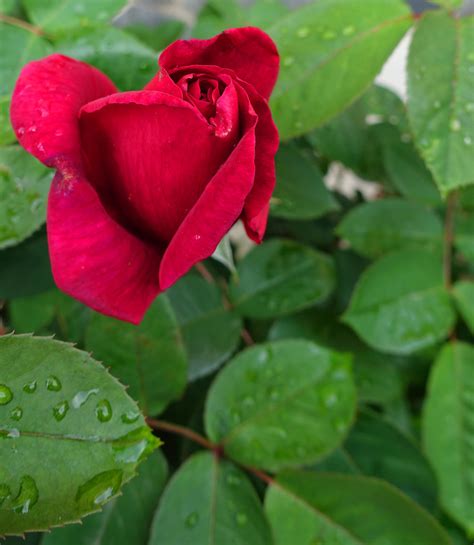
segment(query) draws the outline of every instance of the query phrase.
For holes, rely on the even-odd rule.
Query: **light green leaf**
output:
[[[344,109],[368,87],[396,45],[410,26],[410,14],[407,6],[399,0],[319,0],[292,12],[267,30],[276,43],[281,57],[281,67],[279,79],[271,99],[272,110],[283,140],[301,134],[323,124]]]
[[[337,202],[325,185],[322,174],[315,161],[310,159],[304,152],[295,145],[281,145],[276,156],[276,164],[277,184],[271,202],[271,214],[276,217],[298,220],[315,219],[339,208]]]
[[[86,353],[77,350],[70,345],[47,338],[23,336],[3,336],[0,342],[0,534],[18,534],[26,531],[41,530],[75,521],[87,514],[99,510],[106,501],[117,494],[121,486],[133,476],[138,462],[158,444],[149,431],[136,405],[127,395],[123,387]]]
[[[245,474],[231,463],[214,456],[210,453],[201,452],[190,458],[174,475],[163,494],[159,509],[155,517],[149,545],[231,545],[273,545],[268,523],[265,519],[259,498]]]
[[[274,471],[284,467],[297,466],[314,462],[340,444],[351,423],[355,407],[355,391],[350,368],[350,356],[332,352],[306,340],[287,340],[252,347],[239,354],[219,374],[208,393],[205,414],[205,425],[208,436],[215,442],[221,443],[227,455],[241,463]]]
[[[109,22],[112,18],[125,4],[125,0],[102,0],[99,2],[95,0],[49,0],[46,2],[43,0],[22,0],[22,3],[31,21],[51,36],[57,37],[64,36],[71,32],[80,29],[87,29],[93,27],[102,26]]]
[[[216,285],[211,285],[203,279],[193,274],[189,274],[179,281],[168,290],[167,294],[175,312],[184,342],[189,361],[188,377],[191,381],[213,372],[233,354],[239,342],[242,325],[241,320],[236,313],[224,307],[220,291]]]
[[[79,37],[68,37],[56,43],[56,47],[60,53],[82,60],[96,67],[108,75],[120,90],[130,90],[141,89],[156,73],[158,69],[157,62],[158,54],[153,50],[129,34],[117,28],[109,27],[104,29],[96,29],[83,34]]]
[[[445,346],[439,355],[431,372],[423,413],[423,440],[426,452],[436,473],[440,487],[440,498],[442,506],[451,517],[464,528],[470,537],[474,536],[474,370],[474,349],[472,345],[456,342]]]
[[[451,540],[436,520],[409,498],[390,485],[378,479],[356,476],[313,472],[300,470],[286,472],[278,476],[277,481],[268,489],[265,501],[265,510],[269,518],[275,540],[274,545],[436,545],[451,545]]]
[[[170,304],[165,296],[161,296],[152,304],[140,325],[137,326],[95,313],[89,323],[86,332],[85,344],[87,349],[92,351],[96,357],[106,362],[114,374],[123,383],[128,386],[130,395],[138,401],[145,414],[152,416],[159,414],[171,402],[181,395],[186,385],[187,361],[176,318]]]
[[[416,248],[441,249],[443,237],[443,227],[441,221],[435,213],[420,205],[396,198],[388,198],[382,200],[364,203],[351,210],[343,219],[337,229],[338,234],[349,242],[354,250],[367,257],[374,258],[393,250],[408,248]]]
[[[420,20],[411,45],[408,66],[408,113],[415,137],[415,142],[419,148],[424,159],[431,170],[441,192],[447,194],[450,190],[474,182],[473,158],[474,148],[474,99],[472,91],[474,87],[474,17],[455,18],[443,12],[434,12],[427,14]],[[443,47],[439,49],[441,35]]]
[[[29,236],[43,224],[45,220],[46,201],[52,175],[50,170],[44,166],[18,146],[11,146],[0,149],[0,249],[16,244]]]
[[[240,314],[254,318],[267,318],[291,313],[325,300],[333,291],[335,284],[335,273],[332,259],[328,256],[300,243],[281,239],[273,239],[253,249],[238,265],[238,279],[234,279],[230,287],[230,299]]]
[[[104,508],[102,513],[98,513],[88,517],[81,524],[54,529],[51,534],[46,534],[42,540],[40,545],[117,545],[122,543],[130,545],[147,545],[149,538],[152,519],[167,478],[167,463],[161,452],[156,451],[139,467],[138,474],[123,490],[123,495],[110,501]]]
[[[454,285],[453,294],[456,305],[461,315],[472,333],[474,334],[474,283],[469,281],[459,281]]]
[[[454,324],[455,315],[448,293],[443,285],[443,272],[441,259],[438,255],[420,249],[418,250],[403,250],[384,256],[367,269],[362,275],[353,294],[349,308],[344,315],[343,321],[350,325],[364,341],[376,349],[396,354],[408,354],[433,345],[447,336]]]

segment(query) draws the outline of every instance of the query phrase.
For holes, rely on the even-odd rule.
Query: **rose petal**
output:
[[[75,163],[80,164],[80,154],[78,124],[78,112],[85,103],[116,92],[115,86],[104,74],[87,64],[55,53],[41,60],[28,63],[22,70],[13,93],[11,107],[11,120],[20,144],[28,151],[46,165],[53,167],[55,156],[66,156],[74,159]]]
[[[113,95],[86,105],[80,113],[81,136],[86,172],[108,210],[122,225],[155,241],[168,242],[171,238],[208,183],[230,154],[239,132],[237,118],[224,136],[219,135],[195,107],[177,97],[156,91],[141,91]]]
[[[240,216],[245,200],[253,185],[255,174],[255,129],[257,117],[246,95],[241,92],[240,99],[240,112],[244,116],[243,135],[233,152],[206,187],[199,199],[182,223],[165,251],[160,268],[160,286],[163,290],[169,287],[195,264],[211,255],[223,237]]]
[[[104,209],[96,192],[77,169],[65,161],[60,161],[49,195],[47,221],[49,249],[54,279],[60,289],[94,309],[102,313],[137,324],[141,321],[145,311],[159,292],[158,273],[161,256],[157,250],[132,235],[114,221]]]
[[[183,67],[191,65],[213,65],[233,70],[239,78],[252,84],[262,96],[268,99],[277,79],[279,67],[279,56],[275,44],[268,35],[258,28],[248,27],[244,28],[230,29],[208,40],[178,40],[167,47],[160,55],[159,62],[160,67],[170,71],[178,67]]]

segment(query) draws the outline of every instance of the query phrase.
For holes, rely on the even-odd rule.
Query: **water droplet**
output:
[[[17,131],[18,133],[18,135],[22,136],[25,132],[25,128],[23,127],[19,127]]]
[[[472,143],[472,138],[469,136],[465,136],[463,140],[465,145],[470,146]]]
[[[61,129],[56,129],[54,133],[55,136],[59,137],[63,135],[64,133],[65,132]]]
[[[121,419],[123,423],[130,424],[131,424],[137,421],[140,415],[139,411],[131,410],[121,415]]]
[[[294,57],[290,56],[286,56],[288,57],[284,57],[283,62],[283,66],[287,67],[291,66],[294,62]]]
[[[58,421],[62,421],[65,417],[67,413],[69,410],[69,404],[67,401],[63,401],[59,403],[54,407],[53,408],[53,414],[54,418]]]
[[[352,35],[355,31],[355,27],[351,25],[346,27],[342,30],[343,35],[348,36]]]
[[[309,35],[310,31],[311,30],[307,27],[300,27],[302,28],[298,29],[296,33],[298,37],[303,38],[307,37]]]
[[[99,393],[99,389],[95,388],[87,391],[80,391],[73,397],[72,401],[72,405],[74,409],[77,409],[83,406],[88,400],[92,395],[95,395]]]
[[[23,391],[26,393],[30,394],[35,392],[37,388],[37,381],[35,380],[31,381],[33,382],[28,383],[23,386]]]
[[[11,489],[6,484],[0,483],[0,507],[1,507],[3,503],[11,494]]]
[[[336,37],[336,33],[330,30],[327,31],[323,33],[323,39],[327,40],[331,40],[335,38]]]
[[[244,526],[247,522],[247,516],[243,513],[238,513],[236,516],[236,521],[239,526]]]
[[[186,517],[185,522],[186,527],[190,528],[194,528],[197,524],[199,520],[199,515],[197,512],[193,512]]]
[[[199,234],[195,234],[194,237],[194,238],[196,241],[201,239],[201,236]]]
[[[136,463],[151,453],[157,444],[160,444],[158,440],[152,436],[148,427],[141,427],[130,432],[118,439],[114,441],[113,446],[115,460],[120,463]]]
[[[15,439],[20,437],[20,432],[17,428],[13,428],[9,430],[5,430],[6,434],[6,437],[11,439]]]
[[[107,422],[111,420],[113,412],[111,405],[109,401],[105,399],[99,401],[96,407],[95,413],[97,417],[100,422]]]
[[[33,133],[34,133],[38,130],[37,129],[36,125],[31,125],[28,130],[28,132]]]
[[[45,150],[44,145],[40,142],[36,145],[36,148],[39,150],[37,151],[44,152]]]
[[[13,394],[10,388],[4,384],[0,384],[0,405],[6,405],[11,402],[13,398]]]
[[[44,108],[41,108],[39,109],[40,115],[43,119],[44,118],[48,116],[49,115],[49,111],[48,110]]]
[[[461,128],[461,122],[457,119],[453,119],[450,123],[450,127],[451,131],[456,132],[458,132]]]
[[[49,376],[46,380],[46,388],[50,391],[58,392],[62,389],[62,385],[59,379],[55,376]]]
[[[115,469],[103,472],[96,475],[78,488],[76,496],[76,500],[81,510],[86,510],[95,509],[100,506],[117,493],[121,484],[123,476],[123,471]]]
[[[21,420],[21,419],[23,415],[23,409],[20,407],[15,407],[10,413],[10,418],[13,420],[17,421]]]
[[[27,514],[30,510],[38,501],[39,495],[35,480],[30,475],[26,475],[21,478],[20,485],[20,489],[17,497],[12,501],[12,508],[16,513]]]

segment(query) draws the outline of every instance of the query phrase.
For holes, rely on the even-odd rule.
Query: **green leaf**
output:
[[[454,242],[455,246],[466,260],[474,264],[474,215],[472,211],[456,210],[455,219],[454,217],[455,227]]]
[[[279,79],[271,99],[272,110],[282,138],[286,139],[308,131],[323,124],[344,109],[368,87],[396,45],[410,26],[410,14],[407,6],[399,0],[320,0],[292,12],[267,30],[276,42],[281,56],[281,67]]]
[[[450,539],[436,520],[409,498],[387,483],[376,479],[358,476],[318,473],[300,470],[286,472],[278,476],[277,480],[268,490],[265,500],[265,510],[270,521],[275,539],[274,545],[371,545],[451,545]]]
[[[310,159],[303,151],[293,144],[280,146],[276,159],[277,184],[271,202],[271,214],[276,217],[298,220],[315,219],[339,208],[337,202],[325,185],[322,174],[315,161]]]
[[[96,357],[106,362],[121,382],[128,386],[130,395],[137,400],[144,413],[151,416],[159,414],[171,402],[181,395],[186,385],[187,361],[176,318],[170,304],[165,296],[161,296],[153,303],[139,326],[124,322],[95,313],[89,323],[86,332],[85,344],[87,349],[93,352]]]
[[[175,474],[166,488],[153,524],[152,534],[148,545],[225,545],[273,545],[268,523],[265,519],[259,498],[245,474],[231,463],[206,452],[201,452],[191,457]]]
[[[51,52],[51,46],[40,36],[23,28],[0,22],[0,34],[2,38],[2,54],[0,57],[0,144],[10,143],[14,141],[15,137],[10,125],[9,112],[10,95],[13,90],[14,85],[21,69],[28,62],[40,58],[47,55]]]
[[[408,64],[408,113],[415,137],[415,141],[421,152],[422,156],[431,170],[440,190],[444,194],[455,188],[474,182],[473,164],[472,159],[474,151],[474,101],[472,95],[474,84],[474,53],[472,46],[474,39],[474,17],[454,18],[443,12],[434,12],[427,14],[420,20],[411,45]],[[439,36],[443,37],[441,50]]]
[[[233,281],[230,287],[230,297],[238,312],[245,316],[263,319],[288,314],[323,301],[328,298],[335,286],[335,273],[332,259],[328,256],[300,243],[281,239],[273,239],[253,249],[238,265],[238,279]]]
[[[344,315],[343,321],[352,327],[363,340],[376,349],[396,354],[409,354],[433,345],[446,337],[454,325],[455,317],[449,294],[443,286],[443,272],[441,259],[438,255],[420,249],[418,250],[403,250],[384,256],[367,269],[362,275],[353,294],[349,308]]]
[[[95,29],[79,37],[67,38],[56,43],[56,47],[61,53],[84,61],[93,65],[108,75],[120,90],[129,90],[140,89],[148,83],[157,72],[157,52],[145,45],[129,34],[117,28],[109,27],[104,29]]]
[[[29,236],[43,224],[45,220],[46,201],[51,178],[51,171],[18,146],[0,148],[0,249],[16,244]]]
[[[456,9],[462,6],[464,2],[464,0],[435,0],[435,3],[443,7],[450,9]]]
[[[453,342],[443,348],[432,369],[428,386],[428,392],[423,411],[423,440],[426,452],[436,473],[440,487],[440,501],[447,513],[464,528],[470,537],[474,536],[474,377],[473,369],[474,346],[459,342]]]
[[[459,312],[465,321],[473,335],[474,333],[474,283],[467,281],[459,281],[454,285],[453,294]]]
[[[76,525],[54,529],[51,534],[46,534],[42,540],[40,545],[116,545],[122,543],[133,545],[147,545],[153,516],[166,481],[168,471],[166,461],[161,452],[156,451],[140,466],[138,476],[131,481],[123,490],[123,496],[114,499],[105,506],[102,513],[98,513],[86,518],[81,525]]]
[[[109,22],[125,3],[125,0],[102,0],[98,2],[94,0],[48,0],[48,3],[41,0],[22,0],[22,3],[31,21],[43,30],[50,36],[57,37],[65,36],[72,31],[77,31],[77,29],[87,29],[93,27],[102,26]]]
[[[0,336],[0,533],[5,534],[18,534],[26,531],[43,530],[77,520],[84,515],[99,510],[104,503],[118,493],[120,486],[133,476],[138,462],[159,444],[149,431],[135,404],[126,394],[124,388],[87,354],[77,350],[70,345],[47,338],[24,336]]]
[[[229,235],[226,235],[221,241],[214,252],[211,257],[225,266],[231,273],[235,273],[236,271]]]
[[[303,340],[285,340],[252,347],[239,354],[219,374],[208,393],[205,414],[205,427],[209,437],[222,445],[227,455],[241,463],[274,471],[284,467],[313,463],[340,444],[352,421],[355,405],[355,391],[350,368],[350,357],[322,348],[311,342]]]
[[[439,218],[431,211],[420,205],[396,198],[388,198],[382,200],[364,203],[351,210],[343,219],[337,229],[338,234],[349,242],[354,250],[367,257],[374,258],[390,251],[406,248],[414,248],[441,249],[443,237],[443,227]]]
[[[409,437],[387,420],[376,413],[364,410],[359,413],[356,422],[343,446],[345,452],[362,474],[370,476],[378,477],[398,487],[406,494],[430,511],[435,511],[437,500],[437,484],[433,471],[416,443]]]
[[[167,294],[175,312],[184,342],[189,361],[188,378],[193,380],[212,373],[231,356],[238,346],[242,325],[241,320],[236,313],[224,307],[220,291],[216,285],[211,285],[203,279],[193,274],[188,274],[168,290]]]
[[[45,234],[40,232],[34,235],[17,246],[0,251],[0,298],[8,299],[18,297],[23,297],[46,291],[54,287],[54,282],[52,277],[48,253],[47,241]]]

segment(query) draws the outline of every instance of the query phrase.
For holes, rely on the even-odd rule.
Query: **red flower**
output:
[[[11,109],[12,123],[21,145],[43,163],[57,170],[49,195],[47,222],[49,248],[54,278],[59,288],[98,311],[137,324],[156,295],[169,287],[197,262],[211,255],[222,238],[238,219],[242,218],[249,237],[260,243],[265,230],[270,198],[275,183],[274,158],[278,145],[278,137],[267,102],[278,75],[279,58],[275,45],[265,33],[255,28],[229,29],[210,40],[178,41],[170,45],[159,57],[160,72],[142,91],[118,93],[113,83],[103,74],[87,64],[59,55],[53,55],[24,66],[14,90]]]

